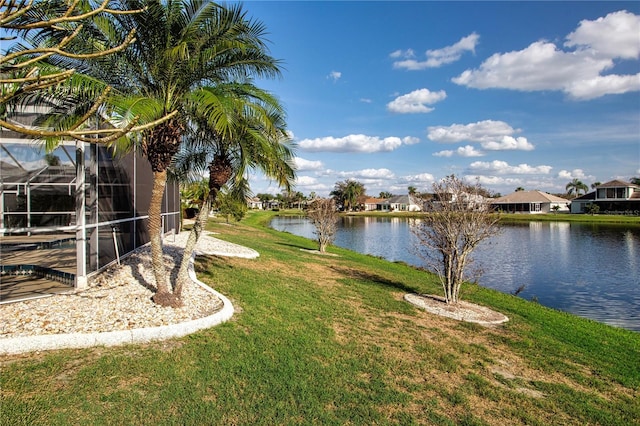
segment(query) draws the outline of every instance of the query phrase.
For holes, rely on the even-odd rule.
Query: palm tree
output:
[[[187,135],[185,145],[175,158],[174,167],[178,175],[184,179],[190,175],[200,176],[205,169],[209,170],[208,190],[185,247],[174,292],[178,298],[188,278],[188,267],[193,251],[208,218],[209,211],[214,204],[223,187],[228,188],[227,196],[244,201],[249,192],[245,175],[248,169],[258,169],[289,192],[295,176],[293,164],[293,150],[286,131],[284,112],[278,100],[269,93],[249,84],[229,84],[206,89],[220,98],[221,102],[232,100],[221,111],[225,116],[224,121],[232,124],[222,132],[211,128],[206,121],[194,121]]]
[[[135,15],[115,15],[107,29],[128,32],[132,27],[137,30],[137,37],[126,53],[109,62],[99,63],[93,70],[103,78],[107,78],[120,93],[139,96],[146,101],[122,102],[127,108],[122,116],[132,116],[161,107],[157,113],[164,114],[168,111],[179,111],[178,115],[146,132],[136,141],[151,165],[153,173],[153,186],[148,214],[153,267],[157,290],[153,301],[164,306],[179,306],[182,302],[171,291],[164,265],[161,235],[161,210],[168,169],[174,156],[178,151],[193,122],[205,123],[209,130],[227,139],[231,124],[223,110],[234,99],[223,99],[216,95],[215,86],[235,81],[243,82],[252,76],[263,77],[274,77],[280,74],[279,62],[269,55],[263,39],[265,28],[261,23],[248,20],[240,5],[225,7],[203,0],[177,1],[149,1],[130,0],[122,2],[130,9],[146,7],[143,12]],[[224,160],[218,165],[227,166]]]
[[[577,197],[579,195],[581,191],[585,194],[588,189],[588,186],[578,179],[576,178],[575,178],[565,186],[568,194],[570,195],[574,193],[574,191]]]
[[[350,179],[341,182],[337,182],[334,187],[334,190],[329,194],[336,200],[336,204],[341,204],[343,209],[350,211],[355,207],[358,197],[365,194],[365,189],[363,184],[357,181]]]
[[[233,139],[228,130],[235,127],[226,110],[233,104],[238,112],[242,107],[230,100],[215,95],[215,87],[229,82],[246,83],[253,77],[270,78],[280,75],[279,62],[270,55],[264,41],[265,28],[260,22],[249,20],[240,5],[224,7],[205,0],[167,1],[122,0],[112,3],[123,11],[141,11],[134,14],[120,13],[116,10],[84,22],[82,30],[65,48],[73,55],[96,46],[120,46],[126,39],[125,49],[90,61],[71,56],[49,58],[56,67],[76,70],[69,82],[69,94],[76,98],[59,106],[57,120],[61,123],[87,114],[87,107],[80,111],[76,105],[87,105],[97,109],[96,88],[111,87],[116,96],[99,99],[102,115],[119,121],[117,127],[130,129],[133,122],[142,132],[116,141],[114,148],[123,152],[135,146],[149,161],[153,174],[153,186],[148,213],[154,275],[157,289],[153,300],[164,306],[178,306],[182,303],[171,291],[165,271],[161,235],[161,207],[169,167],[194,122],[215,136],[227,140]],[[44,40],[65,37],[46,28],[38,35]],[[228,167],[222,155],[221,162],[212,165],[224,172]],[[67,0],[53,0],[45,4],[64,4]],[[90,8],[90,2],[79,2],[80,7]],[[130,36],[135,29],[135,40]]]
[[[590,185],[591,187],[591,189],[595,189],[602,184],[600,183],[602,182],[597,181],[595,182]]]

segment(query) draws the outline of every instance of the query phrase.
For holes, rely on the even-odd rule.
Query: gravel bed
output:
[[[208,316],[222,309],[223,304],[220,299],[190,280],[183,290],[184,307],[179,308],[161,307],[151,301],[155,288],[151,265],[150,247],[146,246],[135,251],[118,265],[113,266],[90,279],[89,287],[85,290],[26,301],[0,305],[0,338],[73,333],[91,333],[154,327],[175,324]],[[211,254],[252,258],[259,255],[253,250],[217,239],[206,233],[201,236],[196,249],[196,254]],[[165,260],[167,271],[174,280],[188,233],[184,232],[164,239]]]

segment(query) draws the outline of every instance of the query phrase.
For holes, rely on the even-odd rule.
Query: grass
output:
[[[512,320],[502,327],[488,328],[430,315],[401,300],[406,292],[439,293],[439,285],[433,276],[409,266],[333,247],[328,250],[338,256],[323,256],[300,250],[317,248],[313,241],[264,227],[274,212],[252,213],[241,223],[232,225],[210,224],[220,238],[256,249],[261,255],[255,260],[203,257],[196,262],[200,279],[231,298],[237,311],[230,322],[180,339],[143,345],[49,352],[2,358],[0,424],[201,424],[272,425],[276,424],[369,425],[374,424],[509,425],[586,424],[617,425],[640,424],[640,334],[558,312],[518,298],[473,285],[463,286],[463,299],[489,306],[508,315]]]
[[[514,214],[500,213],[501,221],[506,222],[519,222],[540,221],[551,222],[555,221],[572,222],[599,224],[623,224],[626,226],[640,226],[640,216],[612,215],[607,215],[601,214],[597,215],[581,214],[556,213],[542,214]],[[417,218],[422,217],[429,213],[419,212],[389,212],[368,211],[364,212],[350,212],[345,215],[380,217],[394,217]],[[299,210],[287,210],[279,213],[284,214],[300,214]]]

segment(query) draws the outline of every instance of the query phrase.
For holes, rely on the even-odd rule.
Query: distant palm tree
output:
[[[598,185],[599,187],[601,184],[601,182],[597,181],[591,184],[591,189],[596,189]]]
[[[517,187],[515,191],[517,192],[526,190],[524,188],[524,187],[519,186],[521,187]]]
[[[633,177],[630,179],[630,183],[637,185],[640,185],[640,177]]]
[[[333,191],[329,194],[336,200],[336,204],[341,204],[343,209],[344,210],[351,211],[356,205],[358,197],[365,194],[365,189],[363,183],[350,179],[336,183]]]
[[[588,190],[588,186],[578,179],[576,178],[575,178],[565,186],[568,194],[570,195],[575,193],[576,196],[580,195],[581,190],[584,194]]]
[[[414,186],[409,186],[408,189],[408,194],[413,196],[414,195],[417,193],[417,188]]]

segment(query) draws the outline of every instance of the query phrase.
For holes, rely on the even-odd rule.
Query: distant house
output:
[[[590,205],[594,204],[598,206],[600,212],[631,212],[636,215],[640,210],[640,185],[638,185],[619,180],[614,180],[598,185],[594,191],[572,200],[571,209],[571,213],[584,213]]]
[[[426,211],[438,211],[442,209],[444,204],[458,203],[470,210],[487,210],[488,206],[487,198],[479,194],[475,194],[466,192],[462,192],[461,194],[446,193],[439,196],[433,196],[430,200],[424,201],[424,205],[423,209]]]
[[[511,194],[492,200],[491,205],[494,210],[498,210],[509,213],[540,214],[554,212],[569,212],[570,201],[566,199],[559,197],[537,190],[531,191],[517,191]]]
[[[253,197],[255,198],[247,198],[247,205],[249,209],[257,209],[262,210],[263,208],[263,202],[257,197]]]
[[[382,210],[382,208],[381,208],[383,204],[386,200],[382,198],[376,198],[370,197],[365,199],[363,203],[364,207],[364,211],[371,211]]]
[[[400,195],[402,196],[397,196],[387,199],[380,203],[378,210],[387,211],[398,211],[415,212],[423,210],[422,203],[418,201],[410,195]]]

